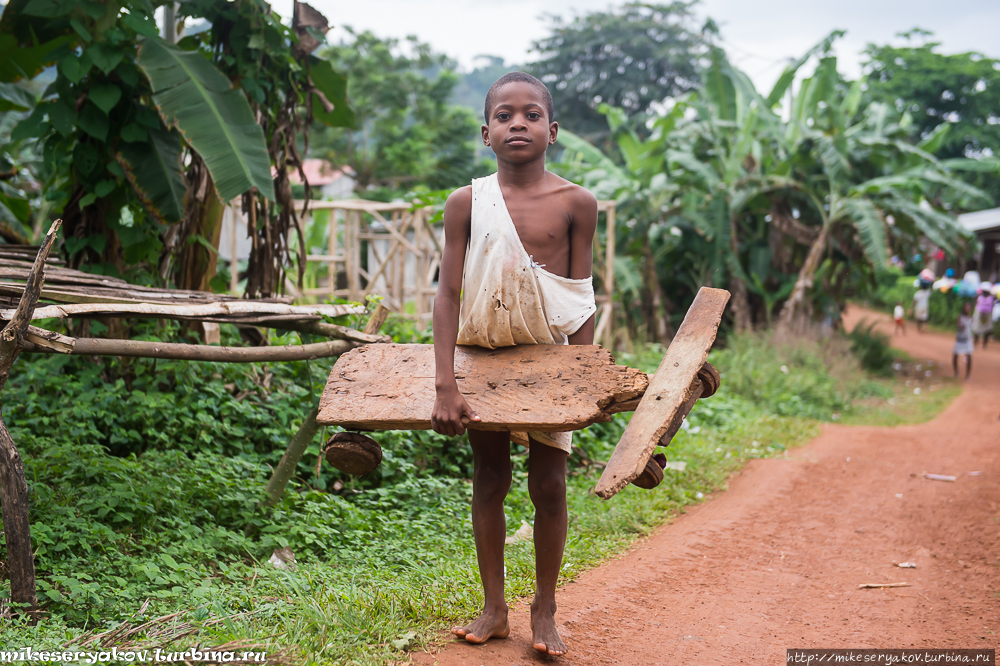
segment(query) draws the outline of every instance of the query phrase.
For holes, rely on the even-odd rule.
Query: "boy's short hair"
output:
[[[486,95],[484,107],[484,120],[489,125],[490,113],[493,105],[496,92],[505,85],[516,82],[527,83],[534,86],[541,91],[549,122],[554,122],[554,107],[552,95],[545,84],[537,78],[524,72],[516,71],[504,75],[497,80],[490,88]]]

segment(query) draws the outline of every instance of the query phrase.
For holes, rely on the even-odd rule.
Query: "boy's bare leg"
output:
[[[556,607],[555,591],[561,565],[567,530],[566,477],[566,463],[568,455],[561,450],[531,440],[529,451],[529,474],[528,479],[529,493],[535,509],[534,538],[536,562],[536,593],[531,606],[531,622],[534,647],[537,651],[551,655],[564,655],[567,649],[557,630],[555,618]]]
[[[471,643],[483,643],[492,638],[505,638],[509,635],[508,610],[504,597],[504,550],[506,534],[506,524],[503,504],[512,480],[509,432],[468,430],[474,456],[472,519],[479,569],[485,594],[484,609],[480,617],[467,626],[453,628],[452,633]]]

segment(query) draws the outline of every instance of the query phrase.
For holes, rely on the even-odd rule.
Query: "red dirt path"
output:
[[[936,419],[924,425],[887,428],[825,425],[820,437],[778,459],[753,460],[729,480],[729,487],[637,543],[630,551],[559,589],[559,628],[571,651],[560,660],[539,656],[531,647],[527,605],[520,602],[511,614],[512,636],[476,647],[455,641],[436,654],[413,654],[414,662],[444,666],[542,663],[585,664],[784,664],[785,648],[904,648],[919,647],[1000,648],[1000,484],[1000,343],[986,351],[976,350],[972,378],[961,395]],[[892,343],[917,358],[933,360],[950,368],[951,337],[939,334],[918,335],[911,325],[907,337],[895,337]],[[846,318],[850,327],[862,316],[878,317],[883,331],[892,332],[889,317],[854,310]],[[860,582],[910,582],[910,588],[859,590]],[[923,472],[960,476],[956,483],[926,480]],[[899,569],[892,563],[916,561],[917,569]]]

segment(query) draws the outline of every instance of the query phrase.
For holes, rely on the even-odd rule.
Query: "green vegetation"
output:
[[[354,33],[348,29],[348,39],[321,52],[338,70],[346,73],[353,107],[360,120],[354,128],[318,128],[311,146],[311,154],[351,171],[358,191],[366,197],[390,200],[410,190],[452,189],[468,184],[470,178],[488,174],[491,166],[477,162],[476,150],[481,113],[450,103],[453,92],[459,80],[454,63],[411,37],[403,45],[394,39],[382,39],[369,32]]]
[[[179,610],[187,630],[164,620],[116,645],[153,643],[150,632],[162,632],[156,644],[261,645],[288,662],[382,664],[401,657],[400,651],[438,641],[441,628],[474,615],[481,602],[469,518],[471,455],[466,442],[426,432],[379,433],[385,456],[382,466],[368,478],[345,477],[325,466],[315,473],[320,441],[313,443],[298,470],[297,482],[272,512],[256,510],[270,471],[323,382],[330,363],[239,366],[145,361],[95,363],[78,357],[32,357],[19,360],[7,388],[5,417],[23,453],[32,490],[32,523],[45,619],[35,628],[0,618],[3,646],[63,644],[130,622],[133,626]],[[747,459],[777,455],[817,434],[817,422],[849,417],[859,406],[881,405],[898,394],[892,381],[866,377],[848,352],[848,341],[736,336],[711,357],[724,376],[719,394],[698,404],[666,455],[687,465],[685,472],[667,471],[665,483],[651,493],[631,487],[608,503],[589,492],[626,424],[627,414],[577,433],[569,483],[571,526],[564,571],[566,581],[621,550],[685,506],[724,486],[726,477]],[[532,545],[508,546],[508,594],[512,599],[532,593]],[[514,455],[515,485],[507,503],[509,533],[533,517],[525,486],[526,458],[519,448]],[[653,371],[663,349],[647,346],[619,360]],[[299,564],[294,571],[278,570],[266,563],[275,548],[290,546]],[[953,392],[914,396],[924,410],[939,409]],[[388,329],[409,340],[409,326],[396,320]],[[905,418],[930,417],[909,406]]]

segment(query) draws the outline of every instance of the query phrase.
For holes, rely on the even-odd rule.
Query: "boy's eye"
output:
[[[537,112],[529,112],[528,117],[528,118],[532,120],[536,120],[540,118],[540,114]]]
[[[506,121],[510,118],[510,114],[503,112],[501,112],[497,114],[497,118],[502,121]]]

